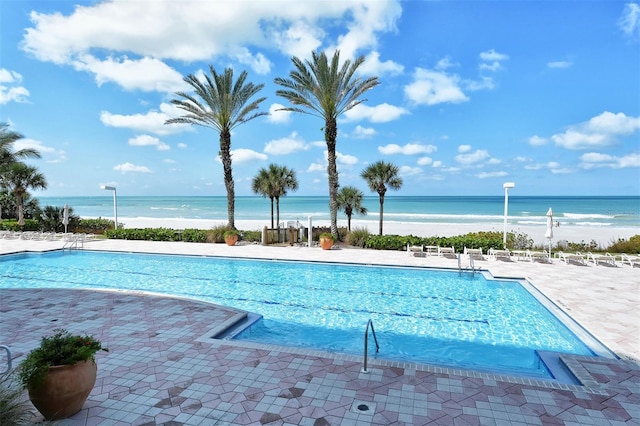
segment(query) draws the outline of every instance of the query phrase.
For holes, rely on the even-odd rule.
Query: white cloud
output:
[[[383,146],[379,146],[378,150],[381,154],[388,155],[401,154],[405,155],[428,154],[432,153],[437,151],[437,147],[433,145],[424,145],[416,143],[409,143],[402,146],[395,144],[390,144]]]
[[[157,138],[149,135],[140,135],[135,137],[128,140],[129,145],[134,146],[152,146],[157,148],[155,149],[162,151],[171,149],[170,146],[164,143]]]
[[[628,36],[635,39],[636,41],[640,41],[640,4],[631,2],[625,4],[625,6],[622,14],[618,21],[618,24],[621,30]]]
[[[379,76],[384,75],[396,75],[401,74],[404,70],[404,66],[389,60],[382,62],[379,61],[380,54],[376,51],[372,51],[366,58],[363,64],[358,69],[358,73],[366,75],[375,75]]]
[[[495,62],[495,61],[499,62],[504,61],[509,59],[508,55],[496,52],[493,48],[488,51],[480,53],[480,59],[484,62]]]
[[[345,112],[343,116],[345,117],[346,121],[357,121],[365,119],[375,123],[383,123],[396,120],[402,116],[410,112],[404,108],[398,107],[385,103],[370,107],[362,103]]]
[[[183,149],[187,148],[187,144],[180,142],[182,143],[178,143],[177,147],[181,149]]]
[[[546,138],[541,137],[539,136],[535,135],[531,137],[530,137],[528,141],[531,146],[542,146],[548,143],[550,141]]]
[[[423,170],[419,167],[412,167],[404,165],[402,166],[401,166],[399,170],[399,174],[403,176],[411,176],[418,175],[422,174]]]
[[[451,62],[450,58],[446,57],[437,62],[435,69],[440,70],[445,70],[452,67],[458,67],[459,65],[460,64]]]
[[[548,62],[547,65],[548,68],[563,69],[570,68],[573,64],[572,62],[568,61],[554,61],[552,62]]]
[[[325,164],[317,163],[313,163],[307,168],[307,172],[325,172],[326,170],[326,166]]]
[[[336,163],[338,164],[347,165],[349,166],[354,165],[358,163],[358,158],[352,155],[344,154],[341,153],[336,151]]]
[[[31,12],[32,28],[27,28],[20,47],[39,60],[63,64],[76,62],[84,55],[101,55],[94,65],[125,54],[134,61],[144,58],[153,58],[158,61],[170,60],[185,63],[200,61],[225,62],[225,57],[252,68],[254,72],[264,74],[270,71],[271,63],[263,53],[255,52],[273,42],[283,55],[303,57],[316,48],[337,41],[336,47],[340,49],[345,58],[354,57],[357,50],[376,48],[379,34],[395,30],[395,23],[401,16],[401,4],[395,0],[378,1],[356,0],[344,2],[323,2],[322,7],[309,7],[308,3],[295,1],[259,2],[244,0],[225,2],[223,9],[218,2],[204,1],[190,2],[188,7],[172,0],[157,0],[150,2],[134,2],[127,0],[113,0],[88,5],[76,6],[70,14]],[[343,28],[342,33],[326,32],[321,28],[328,21],[334,22],[334,28]],[[89,68],[93,73],[100,70]]]
[[[404,92],[407,98],[416,105],[428,105],[430,106],[442,103],[461,103],[470,100],[462,91],[460,87],[460,78],[456,75],[450,75],[442,71],[437,71],[420,68],[416,68],[413,77],[413,82],[404,87]]]
[[[492,178],[499,177],[503,177],[508,175],[508,173],[503,171],[498,171],[496,172],[483,172],[476,174],[476,177],[480,179]]]
[[[44,145],[41,141],[36,140],[28,138],[23,138],[14,142],[13,147],[16,151],[24,149],[34,149],[38,151],[42,156],[43,160],[48,163],[59,163],[64,161],[67,159],[65,150],[59,150],[53,147]]]
[[[100,119],[103,124],[107,126],[121,128],[128,128],[133,130],[154,133],[159,135],[163,135],[180,132],[191,129],[191,125],[187,124],[178,124],[164,125],[166,120],[180,116],[183,112],[172,104],[166,103],[160,104],[160,111],[150,111],[144,114],[137,114],[127,115],[113,114],[103,110],[100,115]]]
[[[269,111],[269,115],[267,116],[267,120],[273,123],[280,124],[289,123],[291,120],[291,111],[286,111],[278,110],[285,107],[283,104],[275,103],[270,106]]]
[[[119,171],[123,174],[130,173],[151,173],[151,170],[145,166],[137,166],[131,163],[127,162],[122,164],[117,165],[113,168],[114,170]]]
[[[146,57],[136,60],[132,60],[125,57],[118,59],[110,57],[104,60],[100,60],[91,55],[85,54],[78,57],[73,64],[76,69],[82,71],[87,71],[95,75],[95,79],[98,86],[111,82],[115,83],[127,90],[157,91],[164,93],[172,93],[178,91],[187,91],[189,87],[183,80],[182,75],[158,59]]]
[[[0,68],[0,105],[6,104],[13,101],[14,102],[23,103],[27,102],[27,98],[30,94],[26,88],[22,86],[15,86],[11,87],[4,84],[14,85],[22,81],[22,75],[16,72],[8,70],[4,68]]]
[[[268,154],[275,155],[287,155],[296,152],[308,150],[309,146],[299,139],[297,134],[298,133],[294,132],[287,137],[271,141],[265,144],[264,152]]]
[[[362,126],[358,125],[357,125],[354,130],[351,136],[358,139],[362,139],[369,138],[375,135],[376,133],[375,129],[371,128],[366,128]]]
[[[617,137],[633,134],[640,129],[640,117],[630,117],[621,112],[616,114],[606,111],[601,114],[592,118],[586,122],[571,126],[563,133],[554,134],[551,138],[557,145],[567,149],[577,150],[582,149],[599,148],[612,145],[617,141]]]
[[[238,149],[231,150],[232,161],[237,164],[242,163],[253,161],[264,161],[268,159],[268,155],[254,151],[250,149],[240,148]],[[219,156],[217,161],[220,161]]]
[[[459,163],[467,165],[471,164],[476,163],[485,159],[489,158],[489,153],[485,150],[475,150],[477,151],[468,153],[460,154],[455,157],[455,160]]]
[[[472,147],[471,145],[468,145],[464,144],[466,145],[461,145],[458,147],[458,151],[459,153],[463,153],[471,151]]]
[[[611,156],[611,155],[592,152],[583,154],[580,158],[581,163],[580,166],[585,169],[603,168],[605,167],[614,169],[631,168],[640,168],[640,154],[634,153],[621,157]]]
[[[428,157],[424,156],[426,157],[422,157],[417,160],[417,164],[421,166],[426,166],[430,165],[435,164],[432,158]]]

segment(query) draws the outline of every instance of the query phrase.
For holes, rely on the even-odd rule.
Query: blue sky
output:
[[[501,195],[503,182],[516,182],[509,195],[640,195],[640,3],[619,1],[393,1],[389,0],[293,1],[144,1],[116,0],[99,2],[2,1],[0,5],[0,119],[25,136],[19,145],[39,148],[44,158],[33,163],[46,175],[50,187],[36,196],[104,195],[100,185],[115,185],[119,195],[226,195],[218,156],[218,134],[209,128],[164,125],[165,120],[181,114],[170,102],[177,90],[190,91],[181,78],[188,74],[231,66],[237,74],[247,69],[250,81],[264,84],[262,110],[273,112],[238,127],[232,134],[233,166],[237,195],[251,195],[251,180],[260,168],[275,163],[295,169],[299,182],[298,195],[327,195],[326,151],[320,118],[275,111],[287,102],[275,95],[274,77],[290,75],[292,55],[308,59],[312,50],[340,50],[342,59],[365,55],[361,76],[378,76],[381,84],[365,94],[367,101],[340,118],[337,146],[340,186],[353,185],[372,196],[359,174],[369,164],[381,159],[397,164],[404,182],[402,189],[388,195]]]

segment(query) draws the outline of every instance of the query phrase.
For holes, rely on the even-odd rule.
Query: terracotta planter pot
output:
[[[333,246],[334,242],[331,238],[325,238],[321,237],[319,241],[320,245],[323,250],[329,250]]]
[[[51,366],[42,386],[37,389],[29,389],[29,398],[38,411],[48,420],[58,420],[72,416],[80,410],[94,386],[96,381],[97,367],[94,361],[88,360],[73,365]]]
[[[234,246],[238,240],[238,236],[236,235],[230,235],[226,237],[225,238],[225,243],[230,246]]]

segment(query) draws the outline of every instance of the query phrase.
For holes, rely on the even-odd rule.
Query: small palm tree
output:
[[[18,222],[18,226],[24,226],[24,199],[29,196],[28,189],[47,189],[47,183],[43,173],[38,172],[37,168],[19,162],[9,165],[2,177],[2,184],[11,192],[15,198],[17,210]]]
[[[205,74],[203,83],[192,73],[184,77],[184,81],[194,89],[196,96],[181,92],[175,92],[180,99],[170,101],[188,114],[167,120],[164,124],[182,123],[193,124],[216,129],[219,133],[219,153],[223,166],[224,181],[227,193],[228,223],[228,228],[235,229],[234,210],[235,197],[234,182],[232,172],[231,143],[231,131],[236,127],[260,116],[269,114],[258,111],[259,105],[267,98],[263,97],[251,101],[250,99],[263,88],[264,84],[255,85],[246,81],[248,73],[243,71],[234,84],[232,67],[226,68],[223,74],[219,74],[210,66],[211,76]]]
[[[383,211],[384,199],[387,188],[394,190],[399,190],[403,183],[402,178],[398,176],[399,168],[395,165],[381,160],[370,165],[361,172],[361,177],[365,179],[371,191],[379,193],[380,212],[379,223],[379,235],[383,235]]]
[[[361,215],[366,215],[368,210],[362,204],[364,195],[362,191],[352,186],[347,186],[342,188],[341,188],[337,195],[338,208],[343,209],[348,219],[348,231],[351,232],[351,219],[354,212]]]
[[[291,71],[288,79],[282,78],[276,78],[273,82],[285,88],[276,91],[277,95],[286,99],[294,106],[283,108],[282,110],[318,116],[324,120],[324,135],[327,146],[330,219],[331,223],[331,232],[334,238],[338,239],[337,216],[338,207],[337,196],[339,186],[336,159],[337,119],[340,115],[367,100],[358,98],[366,92],[379,84],[377,77],[372,77],[364,79],[355,76],[356,70],[364,61],[364,56],[360,56],[353,61],[347,60],[340,66],[339,51],[336,49],[330,63],[326,53],[313,51],[311,60],[303,61],[296,57],[291,57],[295,70]]]
[[[298,182],[294,170],[290,169],[285,166],[280,166],[275,164],[271,164],[266,168],[262,168],[254,178],[252,182],[252,188],[253,192],[270,198],[271,204],[271,228],[274,229],[274,201],[275,199],[277,216],[276,221],[279,228],[279,198],[286,195],[288,190],[296,191],[298,188]]]

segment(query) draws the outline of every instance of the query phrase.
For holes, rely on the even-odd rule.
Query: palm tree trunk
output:
[[[273,197],[270,197],[271,205],[271,229],[275,228],[274,227],[274,201]]]
[[[379,203],[380,201],[380,206],[379,225],[379,235],[383,235],[383,212],[384,198],[384,194],[380,194]]]
[[[351,232],[351,215],[346,216],[348,217],[348,232]]]
[[[235,199],[234,184],[232,173],[232,160],[230,151],[231,143],[231,136],[229,130],[224,130],[220,132],[220,155],[223,166],[224,177],[224,181],[227,193],[228,224],[228,229],[235,229],[234,210],[234,203]]]
[[[16,199],[17,210],[18,220],[18,224],[22,230],[25,224],[24,219],[24,215],[23,198],[21,194],[18,193],[15,195]]]
[[[280,242],[280,230],[279,211],[279,197],[275,197],[276,203],[276,215],[278,235],[278,242]]]
[[[336,163],[336,153],[337,123],[334,118],[326,119],[325,128],[325,139],[328,150],[328,164],[327,168],[329,188],[330,227],[332,234],[337,241],[338,238],[337,215],[338,205],[337,201],[338,185],[338,175]]]

